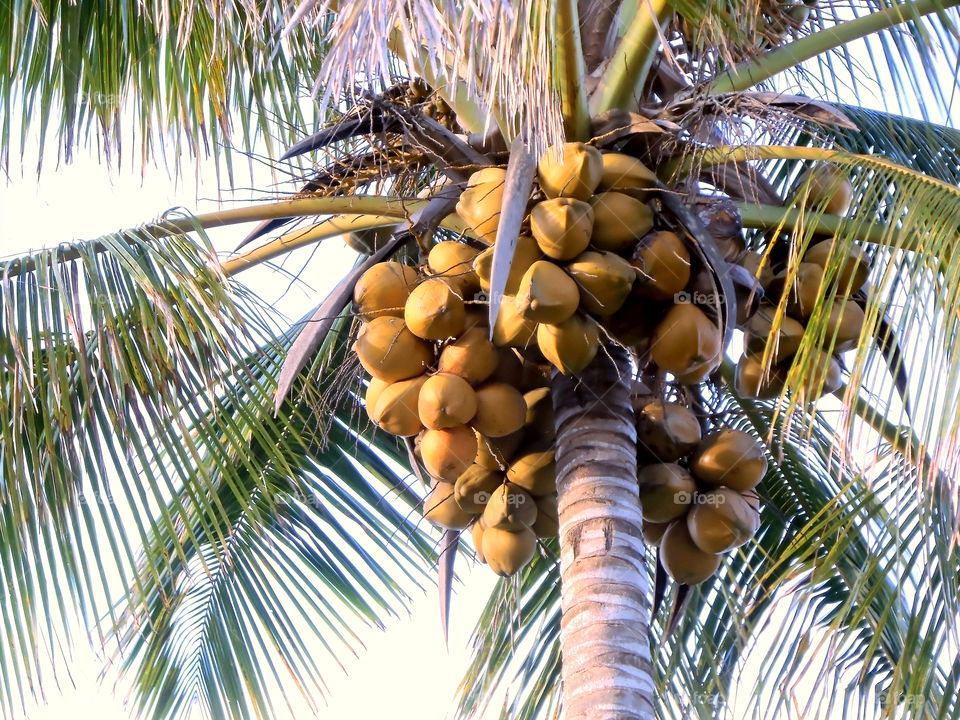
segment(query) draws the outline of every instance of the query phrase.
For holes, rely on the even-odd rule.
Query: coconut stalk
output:
[[[653,720],[655,696],[649,634],[651,608],[636,477],[636,433],[629,395],[630,363],[624,350],[610,348],[608,353],[600,353],[578,378],[554,372],[553,389],[557,435],[557,472],[562,616],[560,629],[564,707],[566,720]]]

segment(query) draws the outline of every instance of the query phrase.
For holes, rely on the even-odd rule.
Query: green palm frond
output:
[[[835,451],[836,429],[819,417],[810,419],[812,434],[781,421],[770,406],[739,401],[722,388],[709,408],[735,426],[760,438],[773,438],[770,469],[759,489],[763,501],[761,528],[752,542],[728,556],[716,576],[696,588],[676,629],[667,635],[668,607],[660,612],[653,639],[660,718],[713,718],[725,706],[752,717],[823,717],[844,705],[853,717],[958,718],[952,654],[930,652],[930,648],[949,647],[956,630],[950,623],[959,608],[956,550],[949,547],[955,506],[947,502],[930,509],[915,492],[917,476],[902,455],[872,436],[880,462],[866,469],[842,463]],[[461,710],[467,716],[506,688],[513,692],[500,717],[529,719],[551,717],[559,698],[560,670],[557,635],[560,621],[559,576],[554,562],[537,561],[516,582],[500,581],[479,620],[473,639],[476,654],[462,685]],[[812,674],[821,679],[822,689],[808,698],[809,688],[788,692]],[[835,644],[810,654],[820,637],[835,637]]]
[[[162,158],[176,167],[184,160],[210,153],[225,159],[227,172],[232,173],[231,146],[252,149],[259,140],[273,157],[279,154],[273,138],[285,144],[316,121],[315,108],[300,102],[326,48],[324,33],[300,27],[282,46],[277,43],[289,8],[280,2],[223,5],[193,2],[130,2],[123,0],[64,2],[13,0],[0,7],[0,65],[5,69],[0,82],[0,165],[8,167],[11,153],[23,152],[29,128],[40,136],[40,158],[50,131],[59,139],[63,156],[69,159],[74,146],[100,141],[109,155],[119,159],[120,148],[138,145],[144,163]]]
[[[0,266],[0,351],[4,402],[0,404],[3,511],[0,539],[0,581],[12,597],[1,622],[9,642],[0,647],[1,705],[9,716],[38,685],[38,676],[47,669],[43,646],[55,658],[77,612],[96,638],[115,635],[138,649],[128,658],[141,682],[143,707],[172,712],[193,699],[215,714],[229,698],[239,717],[266,708],[265,676],[284,666],[307,689],[317,683],[316,662],[304,649],[306,631],[330,625],[349,646],[351,620],[377,624],[435,560],[434,544],[406,517],[419,498],[404,485],[406,456],[384,435],[372,446],[347,429],[353,407],[343,389],[356,385],[356,366],[343,369],[352,380],[321,396],[304,391],[275,418],[272,395],[290,336],[281,334],[272,311],[225,278],[203,233],[198,244],[182,235],[153,236],[145,228],[16,258]],[[344,322],[316,363],[342,363],[347,332]],[[287,597],[303,607],[296,632],[285,617]],[[237,686],[218,686],[214,678],[236,680]]]

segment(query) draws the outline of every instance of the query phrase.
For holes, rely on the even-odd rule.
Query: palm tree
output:
[[[316,637],[334,657],[357,644],[356,625],[381,623],[440,562],[442,606],[447,607],[456,533],[437,539],[416,520],[423,489],[408,476],[420,471],[413,449],[368,425],[356,412],[364,386],[351,343],[357,331],[347,305],[360,271],[389,256],[417,259],[433,239],[477,234],[452,211],[467,174],[489,164],[508,168],[491,287],[503,289],[539,156],[561,141],[584,141],[635,156],[657,170],[656,211],[684,230],[704,265],[727,348],[733,334],[737,280],[697,203],[722,195],[742,219],[747,244],[796,280],[798,259],[820,235],[834,238],[823,276],[840,278],[849,248],[862,245],[872,266],[863,330],[845,361],[842,385],[816,406],[798,389],[824,383],[816,360],[836,345],[827,323],[839,282],[822,282],[780,397],[759,402],[735,392],[734,362],[726,357],[706,385],[668,385],[695,407],[707,428],[735,427],[766,444],[769,468],[759,488],[763,506],[758,533],[701,585],[674,587],[642,539],[631,379],[644,367],[644,351],[628,355],[611,340],[582,373],[554,375],[560,531],[514,579],[500,581],[476,627],[475,658],[461,686],[460,711],[467,718],[511,681],[504,717],[678,717],[715,717],[725,708],[767,716],[960,717],[956,465],[960,291],[954,247],[960,231],[960,130],[934,121],[955,107],[960,44],[955,0],[814,3],[431,0],[256,6],[28,3],[17,0],[2,9],[0,118],[6,162],[18,119],[60,117],[57,135],[66,157],[94,128],[118,154],[127,112],[137,119],[143,158],[214,152],[234,171],[227,142],[250,152],[259,136],[269,152],[303,137],[285,156],[316,163],[290,166],[300,187],[290,198],[202,215],[170,215],[143,227],[10,259],[0,266],[2,521],[2,705],[9,716],[42,687],[49,658],[60,655],[76,613],[134,679],[141,713],[154,716],[273,717],[290,681],[312,698],[324,689],[307,637]],[[389,229],[313,314],[288,328],[234,278],[241,271],[334,236]],[[814,164],[832,164],[850,179],[852,209],[835,215],[800,174]],[[260,220],[242,252],[221,260],[205,235],[208,228]],[[868,77],[883,84],[885,110],[862,108]],[[302,90],[315,85],[325,103],[301,103]],[[811,677],[818,687],[808,698],[794,686]],[[764,668],[752,685],[746,662]],[[332,106],[338,118],[318,128]]]

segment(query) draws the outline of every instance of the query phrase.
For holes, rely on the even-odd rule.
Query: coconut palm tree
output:
[[[444,614],[455,556],[472,556],[471,543],[448,530],[440,541],[419,521],[422,470],[414,446],[378,431],[357,412],[365,388],[352,344],[358,329],[348,304],[360,273],[390,256],[418,263],[436,239],[478,241],[476,228],[453,211],[470,172],[492,165],[507,169],[491,275],[490,317],[496,319],[540,156],[557,143],[578,141],[631,156],[656,171],[645,196],[696,255],[724,347],[706,384],[649,373],[644,310],[627,319],[640,340],[625,342],[619,324],[581,373],[554,373],[559,531],[514,578],[499,582],[474,633],[475,658],[461,685],[459,712],[469,718],[509,684],[503,717],[715,717],[727,710],[758,716],[958,717],[957,438],[960,196],[960,131],[954,127],[960,40],[955,0],[832,3],[434,0],[249,5],[30,3],[4,5],[0,118],[6,164],[15,130],[37,116],[42,139],[53,116],[64,156],[95,133],[118,155],[128,117],[136,121],[143,159],[215,152],[232,176],[235,154],[261,141],[294,177],[296,191],[274,201],[201,215],[171,214],[142,227],[6,260],[0,274],[3,630],[1,703],[9,716],[43,686],[50,659],[65,654],[76,614],[134,680],[140,712],[147,716],[274,717],[293,692],[324,693],[313,639],[335,656],[356,646],[358,624],[381,624],[438,565]],[[654,390],[685,401],[708,429],[736,427],[767,447],[759,529],[710,579],[691,587],[669,581],[657,553],[645,545],[637,485],[636,393]],[[766,401],[743,396],[734,369],[738,300],[770,264],[783,273],[771,335],[782,327],[802,256],[823,236],[833,239],[802,335],[779,392]],[[288,328],[235,278],[249,268],[345,233],[365,242],[356,266],[310,315]],[[871,262],[870,287],[854,298],[865,317],[830,396],[814,404],[826,381],[821,359],[839,343],[829,316],[854,246]],[[762,262],[747,279],[726,255],[716,226],[725,218]],[[849,181],[849,211],[818,192],[805,169],[827,164]],[[259,221],[235,254],[219,257],[205,230]],[[863,106],[879,85],[884,108]]]

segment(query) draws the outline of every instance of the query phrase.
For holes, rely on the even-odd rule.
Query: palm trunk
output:
[[[630,398],[630,371],[626,353],[613,348],[609,358],[602,351],[578,379],[555,374],[553,390],[557,428],[557,474],[561,556],[562,604],[561,639],[564,707],[566,720],[652,720],[654,716],[654,691],[649,637],[650,599],[636,478],[636,435]]]

